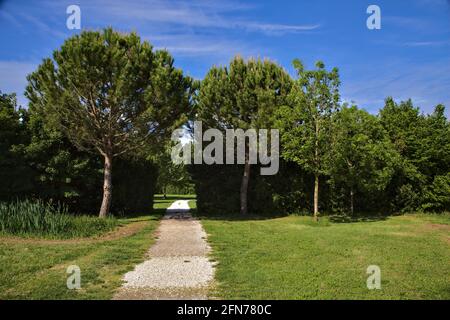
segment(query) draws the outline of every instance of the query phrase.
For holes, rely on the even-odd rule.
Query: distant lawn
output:
[[[219,262],[216,272],[217,288],[216,296],[227,299],[450,299],[450,215],[439,216],[408,215],[364,222],[332,222],[325,217],[317,226],[307,217],[294,216],[265,220],[229,220],[206,218],[202,220],[213,249],[212,257]],[[366,284],[367,277],[366,270],[369,265],[377,265],[381,268],[382,290],[368,290]]]
[[[172,199],[175,200],[173,201],[182,199],[181,200],[186,199],[184,200],[192,199],[196,199],[196,195],[194,194],[167,194],[165,200],[164,197],[162,194],[155,194],[154,197],[155,201],[168,200]]]
[[[157,226],[159,219],[166,209],[177,197],[171,197],[165,201],[156,197],[154,206],[156,210],[153,215],[138,216],[131,218],[117,219],[122,226],[110,234],[96,238],[88,238],[65,240],[32,239],[4,236],[0,236],[0,299],[110,299],[115,291],[121,284],[123,274],[133,269],[134,265],[143,261],[145,253],[154,241],[153,232]],[[69,265],[78,265],[81,270],[81,290],[69,290],[66,285],[67,277],[66,270]]]

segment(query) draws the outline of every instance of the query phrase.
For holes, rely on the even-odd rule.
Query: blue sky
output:
[[[82,29],[100,29],[109,25],[121,31],[137,31],[142,38],[149,41],[157,48],[166,48],[175,56],[176,65],[192,76],[201,79],[212,65],[225,65],[236,53],[246,57],[267,57],[281,64],[292,74],[291,60],[298,57],[311,69],[315,61],[322,60],[330,68],[335,66],[339,68],[342,82],[341,93],[343,101],[353,101],[363,108],[374,113],[383,105],[384,97],[391,96],[398,100],[410,98],[425,112],[431,112],[437,103],[445,104],[449,116],[450,102],[450,0],[340,0],[240,1],[198,0],[184,1],[144,0],[50,1],[0,0],[0,89],[4,92],[17,92],[19,101],[23,106],[27,103],[23,95],[27,74],[35,69],[42,59],[49,56],[68,37],[80,31],[66,28],[66,7],[72,4],[80,5]],[[367,15],[366,10],[371,3],[381,7],[381,30],[368,30],[366,26]]]

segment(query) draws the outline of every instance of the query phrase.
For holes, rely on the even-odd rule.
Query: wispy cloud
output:
[[[407,28],[411,30],[427,30],[431,28],[433,24],[433,21],[427,20],[420,18],[404,16],[384,16],[383,18],[383,22],[400,27]]]
[[[278,35],[288,33],[295,33],[311,31],[319,28],[321,24],[290,25],[250,20],[243,17],[238,14],[253,9],[253,7],[233,1],[229,1],[225,2],[221,1],[162,1],[158,0],[144,1],[135,0],[126,2],[120,1],[109,1],[103,6],[96,3],[95,8],[101,8],[102,12],[112,15],[121,20],[141,20],[149,22],[166,24],[191,28],[198,28],[241,29],[246,31],[263,33],[267,35]]]
[[[52,17],[46,16],[49,8],[43,7],[38,7],[30,6],[20,10],[11,11],[10,7],[0,10],[0,17],[4,18],[5,22],[13,24],[18,32],[29,33],[29,27],[32,26],[32,31],[36,34],[62,39],[67,38],[67,29],[63,28],[55,28]],[[65,21],[65,11],[61,11],[60,20]]]
[[[63,39],[67,36],[66,33],[63,32],[51,27],[45,22],[41,19],[39,19],[32,15],[24,12],[19,12],[21,13],[18,13],[21,17],[29,22],[37,28],[43,33],[55,36],[60,38]]]
[[[219,53],[224,56],[229,56],[233,54],[241,54],[247,51],[247,48],[236,47],[236,44],[230,44],[232,43],[222,41],[218,43],[213,43],[210,41],[200,42],[202,41],[197,41],[193,43],[180,43],[180,42],[167,45],[156,46],[156,49],[164,49],[181,56],[197,56],[215,54]]]
[[[1,17],[0,21],[3,20],[13,24],[16,27],[22,27],[22,24],[11,14],[5,10],[1,10],[0,13],[0,17]]]
[[[432,63],[420,64],[409,63],[406,61],[393,61],[389,64],[381,66],[365,67],[359,72],[360,76],[357,82],[350,80],[343,82],[343,97],[350,97],[347,101],[352,100],[361,106],[373,111],[377,110],[383,106],[383,99],[390,95],[399,100],[405,100],[410,98],[426,112],[431,112],[434,106],[440,103],[446,104],[447,110],[447,114],[450,114],[450,101],[448,95],[448,88],[450,88],[450,60],[438,61]]]
[[[441,6],[450,5],[450,0],[415,0],[417,4],[418,3],[421,6],[429,7],[430,6]]]
[[[407,42],[403,44],[404,46],[413,47],[418,47],[443,46],[450,45],[450,41],[416,41],[414,42]]]
[[[147,1],[133,0],[126,2],[114,0],[110,1],[100,0],[94,3],[86,2],[81,3],[85,17],[95,15],[97,20],[113,21],[118,25],[126,25],[137,29],[144,30],[144,39],[149,40],[155,47],[166,49],[178,56],[198,58],[202,59],[213,56],[220,62],[227,61],[234,55],[239,54],[245,56],[267,54],[268,49],[260,47],[251,36],[246,39],[242,38],[242,34],[255,34],[271,37],[280,37],[287,34],[300,34],[313,32],[322,26],[318,23],[291,24],[274,21],[263,21],[259,19],[249,18],[258,7],[234,0],[229,1],[209,0],[173,1],[151,0]]]
[[[421,16],[401,16],[387,15],[382,18],[384,28],[388,28],[393,31],[398,30],[406,31],[411,33],[425,35],[435,35],[439,34],[448,38],[449,22],[441,19],[433,19],[432,16],[423,15]],[[437,6],[431,6],[427,9],[432,10],[431,12],[439,11],[440,13],[444,10],[448,10],[448,5],[442,8]]]
[[[143,40],[149,40],[155,49],[163,49],[167,50],[179,59],[187,61],[201,67],[201,69],[190,75],[201,79],[209,66],[214,65],[226,65],[234,56],[239,55],[245,58],[261,56],[270,57],[273,53],[272,48],[262,47],[252,43],[233,39],[223,38],[215,38],[214,35],[191,35],[167,34],[163,35],[154,34],[141,36]]]
[[[292,25],[276,24],[272,24],[256,23],[248,22],[241,25],[242,28],[249,30],[260,31],[266,34],[273,35],[278,35],[288,33],[298,33],[312,31],[320,28],[321,26],[320,24],[308,25]],[[237,26],[239,27],[239,23]]]

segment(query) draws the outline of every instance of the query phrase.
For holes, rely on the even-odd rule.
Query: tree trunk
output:
[[[250,166],[249,160],[248,153],[246,153],[244,169],[244,173],[242,179],[240,193],[240,213],[244,215],[248,213],[247,203],[248,187],[250,176]]]
[[[353,186],[350,191],[350,204],[351,214],[353,217],[354,211],[354,195]]]
[[[317,221],[318,221],[319,208],[319,175],[317,174],[315,174],[314,194],[314,220]]]
[[[319,121],[320,120],[316,119],[315,124],[315,157],[314,157],[316,169],[315,177],[314,192],[314,221],[318,221],[319,207],[319,175],[318,171],[320,166],[319,157]]]
[[[112,199],[112,156],[110,155],[105,155],[104,172],[103,198],[101,207],[99,215],[99,217],[103,218],[107,216],[109,213],[111,205]]]

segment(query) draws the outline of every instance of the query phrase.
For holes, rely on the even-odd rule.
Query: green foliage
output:
[[[339,207],[348,207],[353,214],[354,208],[354,201],[360,197],[361,201],[357,201],[360,209],[369,210],[368,204],[372,205],[377,204],[375,200],[385,191],[399,165],[400,158],[378,118],[355,106],[351,107],[345,106],[333,116],[333,133],[331,145],[331,155],[328,166],[330,177],[328,181],[332,186],[334,193],[340,195],[346,195]]]
[[[288,96],[289,104],[277,110],[277,118],[276,127],[281,130],[282,157],[287,160],[295,162],[304,168],[305,170],[314,174],[323,174],[327,173],[326,158],[328,155],[331,132],[331,117],[338,107],[339,97],[338,87],[340,83],[338,71],[335,67],[329,73],[321,61],[316,64],[317,70],[306,71],[299,60],[295,60],[294,65],[297,71],[298,78]]]
[[[272,116],[275,110],[286,103],[286,97],[290,90],[292,81],[287,72],[275,63],[268,60],[252,59],[246,61],[240,57],[235,57],[230,63],[229,67],[212,67],[201,83],[197,98],[196,110],[197,114],[196,120],[203,121],[204,127],[210,127],[223,130],[227,128],[254,129],[272,129],[273,120]]]
[[[8,111],[8,117],[0,117],[0,119],[15,119],[9,122],[15,126],[4,126],[0,128],[1,141],[7,143],[10,151],[6,151],[0,155],[1,160],[8,156],[8,162],[0,162],[0,174],[2,178],[0,185],[1,195],[0,200],[8,201],[16,198],[33,197],[42,199],[46,202],[61,203],[65,205],[72,214],[90,214],[95,212],[101,200],[102,162],[99,156],[77,149],[69,140],[59,128],[49,124],[44,114],[45,110],[33,104],[28,110],[20,110],[15,112],[10,102],[7,108],[1,108],[2,112]],[[116,185],[115,192],[117,199],[113,200],[112,213],[117,214],[132,214],[151,210],[151,201],[156,180],[156,168],[143,157],[134,157],[127,159],[123,156],[117,159],[117,176],[114,180]],[[8,134],[6,128],[14,127],[15,133]],[[12,141],[8,136],[15,137]]]
[[[0,90],[0,182],[0,200],[5,200],[12,199],[30,191],[32,187],[33,173],[28,166],[26,162],[17,150],[17,146],[27,142],[29,138],[25,123],[27,114],[25,110],[21,109],[17,109],[16,98],[14,94],[2,94]]]
[[[126,158],[122,157],[117,159],[115,166],[116,169],[114,179],[114,197],[112,203],[112,212],[115,214],[133,215],[151,213],[153,204],[153,196],[156,190],[156,184],[158,173],[157,167],[152,161],[140,158]]]
[[[397,103],[389,97],[377,117],[355,107],[341,106],[337,103],[339,98],[337,70],[326,71],[320,62],[316,71],[305,71],[300,61],[294,63],[300,76],[283,100],[284,104],[275,109],[266,109],[265,119],[276,119],[270,126],[281,129],[281,154],[284,159],[280,163],[280,172],[274,177],[252,176],[249,188],[249,211],[261,214],[268,212],[303,213],[312,209],[314,175],[320,174],[322,182],[319,203],[322,211],[352,213],[383,212],[387,214],[394,212],[423,210],[440,212],[449,210],[448,193],[448,174],[450,166],[450,127],[442,105],[437,106],[432,114],[424,115],[409,101]],[[189,168],[195,184],[200,212],[235,213],[239,210],[239,197],[238,190],[243,166],[216,166],[196,165]],[[203,82],[198,99],[200,119],[219,127],[227,122],[231,127],[233,112],[231,107],[235,95],[226,89],[229,84],[227,69],[213,68]],[[237,101],[244,101],[248,95],[243,94]],[[240,92],[252,92],[245,87]],[[240,116],[241,108],[234,111]],[[220,110],[225,104],[227,112]]]
[[[17,201],[6,203],[0,203],[0,232],[12,234],[63,238],[84,237],[103,233],[113,229],[117,224],[116,219],[100,219],[96,218],[79,216],[75,217],[68,214],[67,207],[57,204],[46,203],[41,200],[32,201],[32,200]]]
[[[158,193],[165,195],[169,193],[176,194],[190,194],[194,192],[194,187],[187,169],[187,166],[183,164],[174,164],[171,158],[171,149],[174,144],[169,143],[156,156],[152,157],[158,169],[157,186]]]
[[[292,85],[292,80],[285,70],[275,63],[268,60],[250,59],[246,61],[239,57],[235,57],[228,67],[212,67],[201,84],[196,100],[196,115],[195,120],[202,121],[204,129],[213,128],[223,131],[227,129],[273,129],[274,111],[286,103],[287,96]],[[254,188],[262,190],[264,185],[255,181],[260,179],[255,174],[251,174],[250,166],[255,173],[258,169],[256,165],[216,166],[196,165],[191,171],[196,184],[196,192],[199,197],[199,208],[203,209],[210,208],[216,210],[234,212],[239,208],[239,199],[242,212],[255,210],[260,208],[256,198],[250,194]],[[248,208],[243,209],[243,202],[247,202],[249,198]],[[249,176],[248,187],[242,187]],[[248,156],[248,144],[245,151]],[[260,196],[266,195],[265,191]]]
[[[102,163],[99,157],[77,149],[68,139],[59,128],[52,126],[47,123],[44,109],[32,105],[29,109],[26,125],[30,138],[29,144],[22,145],[18,148],[35,175],[31,195],[44,199],[67,204],[71,212],[84,213],[93,213],[101,200],[101,195],[100,191],[102,175]]]
[[[277,175],[271,176],[261,176],[255,173],[252,177],[248,192],[249,202],[249,213],[269,216],[275,214],[298,213],[309,210],[312,196],[312,187],[313,178],[294,163],[280,159],[280,169]],[[243,165],[189,165],[188,170],[194,183],[197,200],[198,212],[204,215],[229,214],[239,214],[239,185],[242,177]],[[252,165],[254,172],[258,172],[260,168],[258,165]]]
[[[191,79],[183,77],[182,72],[173,66],[173,58],[165,51],[153,51],[149,42],[142,42],[135,33],[123,34],[108,28],[101,32],[87,31],[66,40],[59,50],[54,51],[53,60],[47,59],[38,67],[37,71],[28,76],[29,83],[26,93],[31,105],[37,108],[44,108],[49,120],[63,128],[64,132],[77,147],[84,150],[92,150],[96,153],[118,155],[142,146],[142,139],[164,133],[168,127],[177,126],[183,122],[182,116],[189,106]]]
[[[232,214],[239,212],[239,200],[240,202],[239,186],[242,178],[243,166],[233,165],[194,165],[188,165],[188,170],[195,185],[195,192],[197,196],[197,201],[198,211],[203,214],[212,213]],[[250,201],[249,212],[255,212],[252,206],[254,201]],[[249,192],[251,192],[254,184],[251,182]]]
[[[431,186],[428,186],[424,198],[424,203],[421,207],[425,210],[434,211],[450,211],[450,172],[445,175],[439,175],[435,177]]]
[[[66,40],[59,50],[54,50],[53,59],[45,59],[35,72],[28,76],[29,83],[26,94],[30,101],[30,107],[43,110],[46,123],[59,129],[79,150],[91,152],[104,158],[104,175],[103,200],[99,216],[106,216],[110,211],[112,195],[113,158],[123,155],[129,156],[140,151],[146,143],[158,141],[168,136],[172,129],[177,127],[186,121],[185,114],[190,106],[192,89],[192,79],[183,76],[182,71],[174,67],[172,58],[167,51],[154,51],[149,42],[142,42],[135,33],[123,34],[108,28],[101,32],[85,31]]]
[[[392,182],[389,187],[390,191],[390,207],[395,211],[435,210],[442,211],[449,210],[448,202],[439,200],[442,189],[438,185],[445,188],[445,177],[450,171],[450,124],[444,114],[444,107],[440,105],[436,106],[435,111],[430,115],[420,114],[418,108],[414,107],[411,100],[397,103],[391,98],[387,98],[383,109],[380,110],[380,119],[396,149],[401,154],[401,164],[396,172]]]
[[[298,76],[294,81],[282,67],[268,60],[234,58],[227,67],[212,67],[200,85],[174,67],[174,61],[168,52],[155,50],[135,34],[121,34],[109,28],[99,32],[87,31],[70,38],[30,75],[26,95],[31,102],[26,110],[17,107],[14,94],[0,94],[0,202],[21,198],[41,198],[44,202],[63,203],[71,213],[93,213],[101,202],[105,158],[114,157],[112,213],[135,213],[150,210],[153,191],[180,191],[191,187],[191,176],[198,196],[198,206],[200,212],[234,213],[242,209],[243,172],[247,169],[249,211],[255,213],[302,213],[313,210],[320,180],[320,197],[317,202],[323,212],[354,212],[382,211],[386,213],[423,210],[436,212],[449,211],[450,125],[442,105],[437,106],[432,114],[425,115],[410,101],[396,102],[389,97],[377,116],[356,107],[348,107],[339,103],[339,75],[337,69],[327,70],[322,62],[317,62],[315,70],[306,70],[298,59],[293,62]],[[246,166],[240,165],[215,165],[173,166],[167,151],[162,153],[172,129],[191,124],[191,120],[202,120],[204,128],[281,129],[281,151],[280,172],[275,176],[258,176],[259,165]],[[154,187],[159,169],[159,185]]]
[[[281,154],[284,159],[295,162],[306,171],[314,175],[314,204],[313,209],[315,221],[319,214],[319,178],[330,170],[327,165],[330,154],[330,138],[333,134],[331,122],[332,115],[339,108],[339,89],[340,81],[337,67],[327,71],[323,62],[319,61],[316,64],[316,70],[306,71],[299,60],[295,60],[293,64],[297,71],[298,78],[289,94],[289,105],[280,108],[277,113],[277,127],[281,129],[281,139],[282,149]]]

